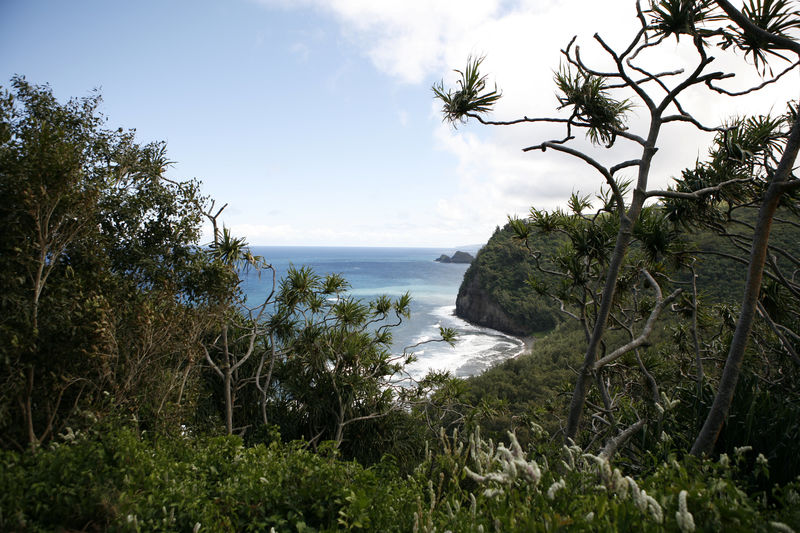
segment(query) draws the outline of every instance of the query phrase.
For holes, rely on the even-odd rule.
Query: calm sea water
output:
[[[284,275],[290,265],[312,267],[317,274],[338,273],[347,279],[351,287],[350,294],[358,298],[369,300],[383,294],[396,297],[408,292],[412,295],[411,317],[393,331],[394,344],[391,351],[399,354],[406,347],[438,336],[438,326],[451,327],[457,330],[459,337],[454,348],[442,342],[426,344],[413,350],[419,360],[407,368],[412,377],[420,378],[430,370],[450,370],[454,375],[465,377],[479,373],[495,363],[519,354],[524,346],[520,340],[490,329],[474,326],[454,316],[457,291],[468,265],[438,263],[433,260],[443,253],[452,254],[455,250],[423,248],[311,247],[252,247],[253,252],[262,256],[277,269],[278,280]],[[243,287],[250,303],[254,303],[265,297],[271,286],[271,275],[260,279],[252,273],[245,278]]]

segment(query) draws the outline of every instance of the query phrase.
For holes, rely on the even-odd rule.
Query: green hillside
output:
[[[515,240],[511,228],[507,225],[502,229],[498,227],[485,246],[481,248],[472,264],[465,273],[456,302],[456,314],[468,321],[519,336],[526,336],[552,330],[560,319],[551,302],[535,293],[527,284],[528,278],[536,272],[535,263],[528,250]]]
[[[503,228],[498,227],[464,275],[457,302],[457,314],[466,320],[514,335],[525,336],[549,332],[566,317],[551,300],[537,294],[528,282],[532,275],[542,278],[531,252],[522,242],[515,238],[511,226],[507,223]],[[746,275],[747,237],[756,215],[753,211],[742,214],[741,222],[728,224],[723,227],[733,235],[724,237],[709,230],[697,231],[681,237],[685,255],[696,257],[697,288],[702,299],[710,303],[738,304],[740,300]],[[790,222],[798,218],[790,213],[783,213],[784,218],[789,223],[775,224],[770,241],[776,248],[775,259],[782,264],[788,264],[787,259],[781,257],[780,250],[787,250],[796,255],[800,250],[800,227]],[[552,235],[536,236],[532,245],[543,257],[554,254],[563,241]],[[684,268],[675,274],[677,278],[686,281],[690,280],[690,269]],[[465,295],[473,296],[470,305],[465,304]]]

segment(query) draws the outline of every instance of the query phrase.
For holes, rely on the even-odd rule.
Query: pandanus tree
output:
[[[664,313],[669,312],[684,290],[673,275],[685,259],[682,240],[659,206],[646,206],[633,228],[630,248],[621,267],[613,303],[609,315],[609,329],[615,331],[601,342],[598,357],[591,370],[598,396],[596,401],[586,400],[591,408],[591,433],[598,436],[618,432],[628,416],[619,414],[632,397],[661,406],[665,404],[660,387],[643,352],[649,346],[658,321]],[[569,211],[556,210],[549,212],[533,209],[527,219],[511,219],[510,224],[517,238],[528,248],[536,269],[527,284],[541,296],[552,300],[560,312],[579,323],[588,343],[594,330],[607,269],[620,222],[614,213],[613,196],[600,194],[601,209],[591,211],[589,197],[573,194],[568,202]],[[545,235],[559,239],[560,243],[554,251],[544,252],[537,247]],[[645,421],[635,420],[632,427],[640,428]],[[621,399],[619,391],[626,391],[627,397]],[[636,382],[644,382],[644,387],[635,386]]]
[[[216,274],[218,290],[209,303],[211,309],[213,338],[202,346],[206,362],[222,382],[225,426],[228,435],[234,432],[234,410],[238,393],[254,381],[260,390],[265,388],[260,375],[268,350],[269,327],[267,317],[274,303],[275,269],[262,258],[252,253],[244,238],[234,237],[229,229],[218,225],[218,219],[227,204],[215,211],[213,201],[205,213],[212,225],[213,239],[208,251],[211,261],[211,267],[207,272]],[[260,276],[263,271],[272,273],[272,284],[263,299],[254,306],[249,305],[241,287],[242,279],[240,274],[255,268]],[[255,379],[249,372],[250,368],[247,364],[258,353],[261,359]]]
[[[276,299],[275,315],[272,320],[275,333],[274,340],[281,354],[276,370],[272,403],[295,427],[291,431],[315,444],[323,440],[333,440],[338,448],[347,436],[347,429],[357,422],[379,419],[402,407],[396,400],[399,384],[404,378],[402,371],[405,365],[413,361],[413,354],[392,352],[392,330],[409,316],[411,299],[408,293],[393,300],[387,296],[381,296],[369,302],[356,299],[348,294],[349,283],[339,274],[317,275],[308,267],[290,269],[282,281]]]
[[[208,250],[211,262],[205,273],[217,296],[209,300],[212,336],[203,345],[206,363],[221,381],[226,432],[230,433],[253,426],[277,424],[286,436],[303,437],[315,446],[321,441],[332,440],[338,448],[347,437],[348,429],[356,423],[379,419],[408,406],[405,391],[410,383],[403,367],[415,360],[413,352],[392,350],[392,330],[410,315],[411,296],[407,293],[393,300],[384,294],[371,301],[361,301],[348,294],[349,284],[340,274],[317,275],[310,267],[290,267],[278,283],[275,268],[259,256],[254,255],[244,239],[235,237],[217,222],[225,206],[215,210],[213,201],[205,213],[212,225],[214,239]],[[268,276],[264,292],[252,306],[242,288],[243,276],[253,269],[259,277]],[[455,332],[449,328],[440,328],[440,337],[425,342],[453,342]]]
[[[739,10],[726,0],[661,0],[643,8],[641,2],[635,4],[639,29],[626,47],[616,51],[597,33],[593,40],[607,56],[614,68],[601,70],[585,62],[574,37],[562,51],[563,63],[555,75],[560,109],[568,110],[567,116],[527,117],[505,121],[493,120],[483,117],[501,97],[497,88],[487,89],[487,78],[479,73],[481,59],[469,59],[455,90],[446,89],[442,83],[432,87],[436,97],[442,102],[444,118],[452,123],[473,119],[483,124],[498,126],[538,123],[564,124],[565,135],[530,146],[523,151],[555,151],[580,160],[600,174],[614,201],[608,203],[617,222],[614,243],[604,267],[602,289],[593,295],[592,325],[570,403],[565,430],[566,439],[576,438],[591,383],[597,379],[598,366],[608,355],[635,349],[635,341],[614,347],[605,345],[617,294],[621,288],[637,223],[642,219],[646,202],[667,199],[705,203],[709,197],[754,177],[721,173],[717,180],[664,190],[650,188],[651,167],[665,129],[685,126],[723,135],[733,130],[730,124],[704,125],[681,100],[688,91],[705,90],[716,98],[734,98],[786,80],[787,73],[798,70],[800,16],[786,0],[751,0]],[[759,198],[760,210],[751,241],[747,288],[717,397],[706,424],[693,448],[695,453],[710,453],[730,405],[758,300],[771,222],[780,199],[798,185],[793,172],[800,134],[800,125],[794,113],[761,173],[765,185]],[[696,59],[684,69],[662,72],[644,63],[645,51],[664,45],[672,37],[691,40]],[[736,87],[732,72],[711,70],[715,54],[729,49],[744,54],[767,79],[753,86]],[[612,165],[603,164],[593,152],[572,148],[576,133],[582,131],[598,150],[611,157],[622,143],[637,147],[640,155],[633,159],[625,158]],[[632,131],[627,117],[633,105],[647,117],[640,132]],[[636,172],[629,195],[624,189],[621,172],[630,168]],[[774,73],[771,66],[776,59],[787,67]]]

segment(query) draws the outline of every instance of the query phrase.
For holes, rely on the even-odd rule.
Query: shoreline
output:
[[[522,355],[526,355],[531,353],[536,337],[532,336],[527,336],[521,337],[503,333],[503,335],[506,335],[520,342],[521,344],[519,351],[508,359],[516,359]]]
[[[524,354],[530,354],[537,337],[532,335],[526,336],[518,336],[475,323],[465,318],[458,315],[454,308],[451,315],[474,327],[494,332],[500,335],[514,340],[520,343],[519,350],[513,355],[505,359],[515,359]],[[489,366],[494,366],[502,361],[499,361]]]
[[[507,358],[509,359],[514,359],[524,354],[530,354],[537,337],[533,335],[523,336],[516,335],[492,328],[484,325],[478,324],[464,317],[457,314],[455,305],[453,307],[451,315],[461,320],[474,327],[495,332],[501,335],[515,340],[520,343],[520,348],[513,356]]]
[[[527,336],[523,337],[517,337],[523,344],[523,348],[514,358],[518,357],[523,354],[530,354],[536,340],[536,336]]]

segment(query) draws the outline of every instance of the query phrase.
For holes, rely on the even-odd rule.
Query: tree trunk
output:
[[[629,208],[626,213],[620,205],[620,225],[612,257],[610,262],[599,308],[594,327],[576,383],[569,409],[565,440],[575,440],[592,376],[592,369],[597,357],[597,350],[605,332],[615,293],[619,272],[626,256],[632,235],[633,227],[640,214],[644,203],[652,160],[656,152],[655,146],[659,135],[661,124],[660,115],[664,109],[651,109],[651,120],[647,141],[643,148],[638,170],[637,182]]]
[[[28,443],[32,451],[36,450],[39,444],[39,440],[36,436],[33,423],[33,413],[32,400],[34,381],[34,370],[33,366],[29,366],[27,370],[27,383],[25,399],[23,405],[24,415],[28,437]]]
[[[771,179],[760,208],[754,233],[742,306],[717,393],[707,418],[691,449],[693,455],[711,454],[730,409],[757,306],[768,248],[771,225],[786,183],[789,179],[800,147],[800,115],[794,123],[779,165]]]
[[[565,438],[574,440],[577,433],[589,387],[592,380],[593,368],[597,354],[597,350],[605,331],[610,312],[620,268],[629,246],[633,224],[632,220],[627,215],[621,219],[613,255],[609,267],[600,305],[592,333],[570,403]]]
[[[224,378],[223,382],[225,401],[225,407],[226,429],[228,435],[233,434],[233,410],[232,385],[232,373],[229,366],[224,369]]]
[[[337,426],[334,439],[336,443],[336,447],[339,448],[343,440],[343,435],[345,411],[344,406],[340,405],[337,421]]]
[[[620,219],[620,226],[612,257],[609,266],[600,304],[592,333],[576,383],[569,409],[565,439],[574,440],[577,433],[589,387],[592,380],[593,367],[597,358],[597,351],[606,329],[612,306],[619,274],[630,244],[634,224],[640,214],[645,198],[644,191],[647,179],[647,174],[639,179],[645,183],[635,190],[630,208]],[[649,173],[649,163],[653,156],[646,157],[650,151],[646,149],[641,166],[644,172]]]

